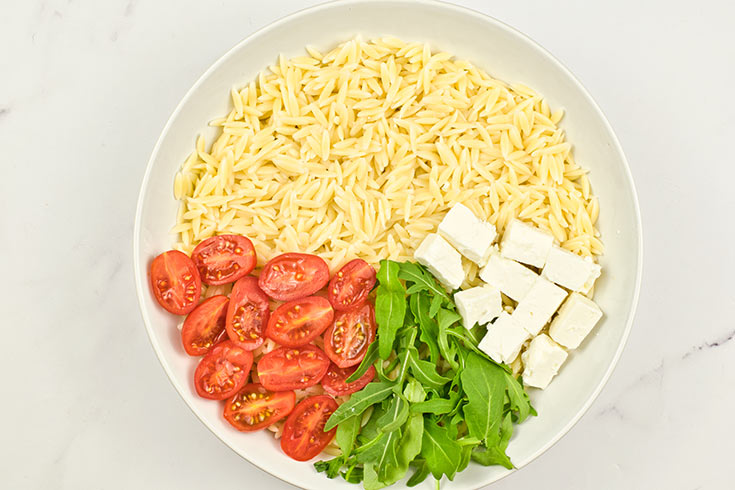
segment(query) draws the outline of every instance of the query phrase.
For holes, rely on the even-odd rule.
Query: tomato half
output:
[[[236,393],[246,384],[253,361],[253,355],[241,345],[230,340],[225,340],[212,348],[200,361],[195,371],[195,387],[198,394],[204,398],[219,400],[231,397]]]
[[[329,367],[329,360],[325,353],[317,347],[312,345],[307,345],[297,348],[281,347],[266,354],[258,361],[257,371],[260,382],[265,388],[274,391],[301,389],[317,384],[323,378]]]
[[[331,324],[334,317],[334,311],[329,301],[325,298],[317,296],[312,296],[288,302],[281,305],[271,315],[265,335],[284,347],[295,347],[308,344],[318,336]]]
[[[325,391],[334,397],[348,395],[360,390],[372,381],[375,375],[375,369],[372,365],[363,376],[350,383],[346,383],[346,379],[355,372],[358,366],[346,368],[341,368],[332,363],[326,374],[322,379],[321,384]]]
[[[374,340],[376,328],[373,304],[368,302],[360,307],[347,311],[337,313],[333,323],[326,331],[324,337],[324,348],[327,355],[337,366],[343,368],[353,366],[360,363],[364,357],[368,346]]]
[[[361,259],[354,259],[341,268],[332,278],[328,286],[328,297],[333,307],[337,310],[347,310],[360,305],[365,302],[376,281],[376,271],[368,263]]]
[[[282,301],[289,301],[311,295],[323,288],[329,280],[329,271],[327,263],[316,255],[297,253],[285,253],[270,260],[264,267],[259,277],[259,284],[262,290],[272,298]]]
[[[245,349],[254,350],[264,343],[266,327],[270,316],[269,299],[259,287],[257,278],[250,276],[245,276],[238,280],[233,287],[227,312],[226,330],[230,339],[243,345]]]
[[[225,295],[217,295],[206,299],[190,312],[183,324],[181,333],[183,345],[188,355],[199,356],[206,354],[212,346],[219,342],[226,334],[225,328],[227,308],[229,300]]]
[[[267,390],[259,384],[247,384],[241,391],[225,403],[223,417],[238,430],[247,432],[254,431],[264,428],[285,417],[293,410],[295,403],[295,395],[294,391],[273,392]]]
[[[192,253],[192,258],[200,273],[202,282],[211,285],[220,285],[230,283],[250,273],[254,268],[257,262],[256,253],[251,241],[246,237],[239,235],[221,235],[211,237],[199,243]]]
[[[170,250],[159,255],[151,262],[150,277],[151,287],[155,298],[162,307],[173,314],[184,315],[192,311],[199,301],[201,292],[201,279],[194,263],[186,254],[176,250]]]
[[[281,441],[282,450],[289,456],[298,461],[306,461],[318,455],[329,443],[333,438],[336,432],[336,427],[327,432],[323,430],[328,419],[338,406],[334,399],[326,395],[321,395],[304,399],[294,409],[289,416],[284,425]]]

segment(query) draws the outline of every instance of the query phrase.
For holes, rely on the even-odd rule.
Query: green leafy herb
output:
[[[406,483],[408,487],[413,487],[423,482],[427,478],[430,473],[428,465],[425,460],[419,460],[416,466],[416,470]]]
[[[452,380],[438,374],[436,370],[436,366],[430,362],[421,360],[418,357],[418,353],[414,350],[409,350],[409,359],[412,373],[415,378],[426,386],[432,389],[437,389]]]
[[[393,393],[394,387],[393,383],[378,382],[374,382],[369,384],[362,390],[353,394],[348,401],[339,406],[335,412],[330,417],[325,425],[324,432],[328,431],[335,427],[350,417],[362,414],[368,407],[389,397]]]
[[[460,463],[460,452],[461,448],[457,441],[449,436],[447,428],[439,426],[436,422],[427,418],[424,421],[424,434],[423,432],[421,455],[425,460],[432,475],[438,480],[445,474],[452,481]]]
[[[392,398],[389,406],[386,412],[378,421],[379,426],[381,431],[386,432],[391,432],[396,430],[402,426],[408,418],[409,412],[409,405],[407,401],[403,396],[397,395]]]
[[[375,362],[378,358],[378,342],[372,342],[367,348],[365,356],[356,370],[356,371],[347,378],[346,381],[348,383],[354,382],[363,376]]]
[[[378,326],[378,334],[377,339],[379,347],[379,354],[381,359],[387,359],[392,351],[396,332],[403,326],[407,303],[405,287],[398,279],[400,265],[395,262],[382,259],[377,277],[379,285],[376,292],[375,313]]]
[[[356,415],[346,419],[337,426],[337,430],[335,435],[335,439],[344,457],[349,457],[360,429],[361,416]]]
[[[512,469],[514,467],[512,463],[505,452],[510,438],[512,434],[513,428],[511,415],[507,414],[503,419],[497,439],[491,447],[487,447],[483,450],[479,448],[474,449],[472,453],[472,459],[477,462],[485,466],[494,465],[500,465],[508,469]]]
[[[454,407],[456,403],[449,399],[439,398],[435,398],[430,400],[412,404],[410,408],[411,412],[416,413],[430,413],[436,415],[448,414]]]
[[[465,368],[461,374],[462,385],[468,397],[468,402],[464,407],[464,414],[470,435],[482,440],[487,439],[488,435],[493,428],[500,424],[504,405],[505,385],[504,371],[500,368],[474,353],[470,353],[467,358]]]

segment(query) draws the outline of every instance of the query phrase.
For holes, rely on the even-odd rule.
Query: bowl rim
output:
[[[532,462],[552,447],[578,423],[598,397],[615,369],[629,338],[639,301],[643,267],[643,229],[639,201],[631,170],[623,149],[609,121],[595,100],[574,74],[558,59],[539,43],[519,30],[489,15],[471,8],[458,5],[441,0],[386,0],[391,2],[412,5],[430,5],[454,11],[480,19],[523,40],[547,58],[572,81],[578,91],[590,104],[611,136],[611,143],[621,158],[625,177],[631,189],[636,227],[638,231],[637,268],[632,300],[621,339],[610,364],[590,396],[568,423],[535,452],[520,461],[515,461],[516,469],[504,472],[482,486],[497,482]],[[191,412],[227,447],[258,469],[284,482],[298,487],[298,483],[285,476],[275,474],[259,466],[248,457],[225,442],[214,428],[194,410],[184,394],[184,390],[177,382],[170,366],[164,357],[153,332],[152,324],[145,307],[144,295],[147,294],[147,278],[141,276],[140,244],[142,211],[151,173],[163,140],[182,109],[205,79],[252,39],[281,25],[311,14],[338,6],[364,4],[371,0],[331,0],[292,12],[258,29],[238,42],[217,58],[198,78],[181,99],[167,120],[156,142],[149,158],[141,184],[136,207],[133,238],[133,266],[139,307],[151,345],[170,382]]]

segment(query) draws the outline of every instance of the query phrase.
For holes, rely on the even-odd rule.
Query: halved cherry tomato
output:
[[[195,387],[198,394],[204,398],[219,400],[231,397],[236,393],[246,384],[253,361],[253,355],[241,345],[230,340],[226,340],[214,346],[201,360],[195,371]]]
[[[333,307],[337,310],[347,310],[360,305],[366,300],[376,281],[376,272],[368,263],[361,259],[354,259],[341,268],[332,278],[328,286],[328,297]]]
[[[317,296],[312,296],[282,304],[274,311],[269,320],[266,335],[282,346],[295,347],[307,344],[322,333],[331,324],[334,317],[334,311],[329,301],[325,298]]]
[[[314,345],[306,345],[298,348],[281,347],[266,354],[258,361],[257,370],[259,381],[265,388],[274,391],[301,389],[317,384],[323,378],[329,367],[329,360],[323,351]]]
[[[255,431],[266,427],[285,417],[293,410],[295,403],[295,395],[294,391],[273,392],[267,390],[259,384],[248,384],[237,394],[225,403],[224,418],[232,425],[240,431]]]
[[[150,271],[150,278],[152,290],[157,301],[165,309],[173,314],[184,315],[192,311],[198,304],[201,292],[201,279],[194,263],[186,254],[176,250],[170,250],[159,255],[152,261]]]
[[[294,409],[289,416],[284,425],[281,441],[282,450],[289,456],[298,461],[306,461],[318,455],[329,443],[333,438],[336,432],[336,427],[327,432],[323,430],[328,419],[338,406],[334,399],[326,395],[321,395],[304,399]]]
[[[343,368],[353,366],[360,363],[365,355],[368,345],[374,340],[376,328],[373,304],[369,302],[357,308],[348,311],[338,312],[333,323],[326,331],[324,337],[324,349],[328,357],[339,367]]]
[[[195,308],[186,318],[182,327],[182,340],[185,351],[191,356],[200,356],[205,354],[226,335],[225,329],[227,308],[229,300],[225,295],[217,295],[206,299]]]
[[[375,375],[375,370],[373,366],[368,369],[365,374],[356,380],[350,383],[346,383],[346,379],[355,372],[358,366],[346,368],[341,368],[332,363],[326,374],[322,379],[321,384],[325,391],[334,397],[348,395],[360,390],[372,381]]]
[[[254,268],[257,262],[256,253],[251,241],[244,236],[231,234],[211,237],[199,243],[192,253],[192,258],[200,273],[202,282],[211,285],[220,285],[230,283],[250,273]]]
[[[262,290],[272,298],[282,301],[289,301],[311,295],[323,288],[329,280],[329,272],[327,263],[316,255],[297,253],[285,253],[270,260],[264,267],[259,277],[259,284]]]
[[[230,339],[239,343],[246,349],[254,350],[264,343],[266,327],[270,316],[269,299],[258,286],[258,279],[249,275],[238,280],[233,287],[227,312],[226,330]]]

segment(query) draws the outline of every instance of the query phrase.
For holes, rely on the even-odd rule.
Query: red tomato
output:
[[[226,335],[225,328],[227,307],[229,300],[225,295],[216,295],[205,300],[196,307],[185,319],[182,329],[182,340],[185,351],[191,356],[200,356],[205,354]]]
[[[295,347],[307,344],[322,333],[331,324],[334,317],[334,312],[330,303],[325,297],[312,296],[282,304],[273,313],[270,318],[266,332],[266,336],[272,339],[279,344],[288,347]]]
[[[270,315],[268,298],[258,286],[257,278],[250,276],[245,276],[236,282],[230,296],[230,301],[227,311],[226,331],[230,339],[239,343],[246,349],[253,350],[259,347],[264,341],[266,328]]]
[[[368,263],[361,259],[354,259],[341,268],[332,278],[328,287],[328,297],[333,307],[337,310],[347,310],[360,305],[365,302],[376,281],[376,272]]]
[[[260,382],[267,390],[278,391],[300,389],[317,384],[323,378],[329,367],[329,360],[323,351],[314,345],[306,345],[298,348],[281,347],[264,355],[258,362],[257,371]]]
[[[285,417],[293,410],[295,403],[295,393],[291,391],[276,392],[268,391],[259,384],[248,384],[237,394],[225,403],[224,418],[232,425],[240,431],[254,431],[264,428]]]
[[[324,336],[324,348],[327,355],[337,366],[343,368],[353,366],[360,363],[364,357],[368,346],[373,340],[375,336],[376,326],[373,306],[369,302],[359,307],[348,311],[338,312],[333,323],[327,330]]]
[[[246,237],[239,235],[221,235],[211,237],[199,243],[192,253],[192,258],[200,273],[202,282],[211,285],[220,285],[230,283],[250,273],[254,268],[257,262],[256,253],[251,241]]]
[[[195,385],[197,393],[204,398],[219,400],[231,397],[236,393],[246,384],[253,361],[253,355],[241,345],[230,340],[225,340],[212,348],[201,360],[195,371]]]
[[[365,374],[356,380],[350,383],[346,383],[346,379],[355,372],[358,366],[354,366],[349,368],[341,368],[332,363],[326,374],[322,379],[321,383],[325,391],[329,394],[335,397],[347,395],[351,394],[360,390],[373,380],[375,374],[375,370],[373,366],[368,369]]]
[[[321,395],[304,399],[295,408],[289,416],[284,425],[281,441],[282,450],[289,456],[298,461],[306,461],[318,455],[329,443],[333,438],[336,432],[336,427],[327,432],[323,430],[328,419],[338,406],[334,399],[326,395]]]
[[[201,292],[201,279],[194,263],[186,254],[176,250],[170,250],[159,255],[151,262],[150,277],[151,285],[155,298],[162,307],[173,314],[184,315],[192,311],[196,306],[199,300]]]
[[[289,301],[311,295],[323,288],[329,280],[329,272],[327,262],[315,255],[296,253],[285,253],[270,260],[264,267],[259,277],[259,284],[262,290],[272,298],[282,301]]]

